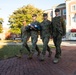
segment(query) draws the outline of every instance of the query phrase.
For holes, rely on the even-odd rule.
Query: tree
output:
[[[25,20],[26,20],[27,24],[28,25],[32,20],[32,14],[37,14],[38,16],[37,20],[40,21],[42,21],[42,15],[43,11],[42,10],[35,7],[31,5],[26,5],[28,6],[24,6],[14,11],[12,15],[10,15],[9,20],[9,22],[8,20],[11,30],[9,30],[13,33],[19,34],[20,33],[20,29],[22,25],[22,21]]]
[[[3,20],[4,19],[0,18],[0,32],[1,34],[3,30],[2,23],[3,25]]]

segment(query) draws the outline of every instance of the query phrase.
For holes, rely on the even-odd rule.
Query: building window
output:
[[[76,11],[76,4],[75,4],[71,6],[71,10],[74,11]]]
[[[51,11],[50,16],[53,17],[53,11]]]
[[[61,9],[58,15],[59,16],[61,16]]]
[[[65,20],[64,18],[65,24],[67,24],[66,18]]]
[[[66,9],[63,9],[63,15],[66,15]]]
[[[73,22],[76,22],[76,13],[73,18]]]
[[[72,37],[76,37],[76,32],[74,35],[72,32]]]

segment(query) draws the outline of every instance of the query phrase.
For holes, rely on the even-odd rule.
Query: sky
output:
[[[3,18],[4,20],[3,27],[8,27],[7,23],[8,25],[8,19],[10,15],[15,11],[13,10],[16,10],[21,7],[24,6],[28,5],[29,4],[30,4],[38,8],[43,10],[50,9],[52,9],[50,8],[56,4],[64,3],[66,1],[64,0],[0,0],[0,18]]]

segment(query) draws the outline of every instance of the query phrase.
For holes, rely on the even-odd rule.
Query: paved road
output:
[[[48,53],[46,55],[46,61],[42,62],[39,61],[37,56],[35,55],[37,54],[34,55],[32,60],[28,60],[27,57],[27,55],[22,55],[24,56],[20,59],[19,59],[16,57],[9,59],[5,60],[1,60],[0,63],[0,75],[76,75],[76,46],[68,46],[70,47],[66,46],[63,46],[62,49],[62,57],[61,61],[57,64],[53,64],[52,61],[54,57],[55,53],[55,49],[52,49],[52,53],[53,52],[51,57],[49,58],[47,57]]]

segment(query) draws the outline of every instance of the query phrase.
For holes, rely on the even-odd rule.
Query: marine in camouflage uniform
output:
[[[51,52],[52,54],[50,47],[48,45],[51,35],[51,21],[50,21],[47,19],[48,17],[46,13],[44,13],[43,16],[43,21],[41,23],[41,29],[42,27],[41,34],[41,38],[43,42],[43,49],[41,54],[40,59],[42,62],[45,58],[46,50],[48,50],[49,54],[49,56],[51,56]]]
[[[21,28],[21,35],[22,45],[20,51],[20,55],[16,55],[19,57],[23,56],[22,55],[22,51],[25,47],[28,51],[30,55],[30,49],[28,45],[27,44],[28,39],[29,41],[30,35],[30,31],[27,31],[26,26],[27,28],[26,23],[26,21],[23,21],[23,26]]]
[[[35,15],[34,13],[32,17],[33,21],[30,25],[31,29],[31,37],[32,47],[31,52],[32,52],[29,58],[31,59],[33,55],[33,54],[37,49],[38,55],[39,56],[40,55],[40,51],[36,43],[37,43],[38,39],[38,34],[39,30],[38,30],[34,27],[35,25],[39,26],[41,24],[36,20],[37,16],[36,13]]]
[[[52,31],[53,41],[55,45],[56,49],[56,51],[55,58],[53,62],[56,63],[58,63],[61,56],[61,50],[60,46],[62,41],[62,37],[65,36],[66,32],[66,27],[64,19],[60,16],[58,16],[60,10],[58,9],[56,9],[55,12],[56,16],[52,19]]]

